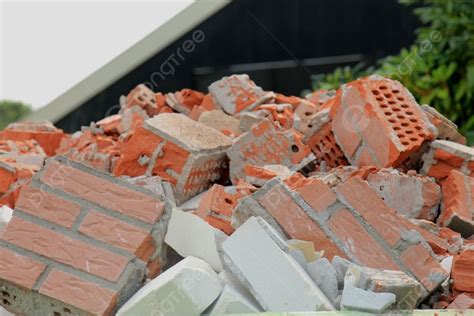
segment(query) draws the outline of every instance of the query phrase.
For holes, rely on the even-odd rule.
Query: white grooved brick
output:
[[[259,222],[264,220],[260,218],[251,217],[223,243],[223,250],[227,258],[229,268],[250,291],[265,310],[278,312],[301,311],[335,310],[331,303],[298,263],[287,253],[283,251]]]
[[[218,276],[207,263],[197,258],[191,257],[187,257],[154,279],[137,292],[117,313],[118,316],[153,315],[197,315],[201,313],[212,304],[222,291],[222,287],[221,282]]]
[[[211,226],[199,217],[191,213],[184,212],[180,210],[174,209],[171,216],[165,238],[165,243],[175,250],[181,257],[193,256],[201,259],[208,263],[214,270],[218,272],[222,271],[222,264],[217,248],[227,237],[224,233]]]

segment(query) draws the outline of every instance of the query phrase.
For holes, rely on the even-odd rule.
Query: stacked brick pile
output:
[[[140,84],[120,99],[120,111],[69,136],[47,122],[13,123],[0,134],[0,304],[8,311],[23,315],[137,315],[254,313],[266,311],[301,312],[320,310],[348,310],[377,313],[425,309],[465,309],[474,307],[474,152],[452,122],[428,105],[421,106],[401,83],[375,75],[342,85],[337,91],[317,91],[303,98],[265,91],[245,75],[232,75],[212,83],[207,93],[186,89],[171,93],[157,93]]]

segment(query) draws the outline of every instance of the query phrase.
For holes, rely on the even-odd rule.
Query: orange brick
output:
[[[363,265],[376,269],[399,270],[401,269],[395,264],[390,256],[386,252],[366,231],[362,226],[347,209],[341,209],[331,217],[327,224],[331,229],[335,235],[339,238],[346,248],[347,253]]]
[[[42,227],[14,216],[11,221],[1,235],[1,239],[56,261],[111,281],[117,281],[128,263],[126,258],[88,244]]]
[[[399,82],[374,76],[368,78],[360,79],[347,84],[339,89],[334,104],[331,108],[331,116],[333,120],[333,131],[339,144],[343,150],[346,156],[353,165],[362,166],[371,165],[379,167],[397,167],[419,150],[424,143],[435,138],[435,129],[410,93]],[[358,154],[364,148],[368,149],[365,159],[361,161]]]
[[[57,300],[76,307],[95,315],[111,315],[117,300],[117,293],[81,279],[77,277],[59,270],[53,269],[39,289],[39,293],[53,298]]]
[[[72,227],[81,210],[80,206],[72,202],[63,199],[39,189],[34,188],[30,185],[26,185],[22,189],[18,200],[16,204],[16,208],[37,217],[54,223],[68,228]]]
[[[474,293],[474,250],[467,250],[454,257],[452,272],[452,279],[454,282],[454,289],[458,291],[463,291],[467,292]]]
[[[285,192],[281,186],[275,186],[257,200],[265,209],[278,223],[290,238],[313,242],[314,246],[316,250],[324,250],[327,257],[331,259],[335,256],[347,257],[328,237],[300,206],[298,206],[292,198]]]
[[[133,253],[139,258],[146,262],[150,259],[151,255],[155,252],[156,248],[152,242],[150,234],[146,231],[106,215],[93,211],[89,211],[78,230],[80,233]]]
[[[50,161],[41,177],[42,182],[68,193],[101,206],[141,220],[150,223],[154,223],[158,221],[164,210],[164,203],[144,194],[122,186],[116,185],[109,181],[93,176],[90,174],[56,161]]]
[[[12,283],[17,284],[27,289],[32,289],[38,280],[46,266],[43,264],[37,261],[4,248],[0,248],[0,279],[6,280]]]

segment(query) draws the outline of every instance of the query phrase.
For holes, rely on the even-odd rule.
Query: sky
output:
[[[36,109],[46,105],[56,98],[170,19],[193,2],[193,0],[128,0],[124,1],[106,0],[98,1],[84,0],[34,1],[0,0],[0,99],[18,100],[29,104]]]

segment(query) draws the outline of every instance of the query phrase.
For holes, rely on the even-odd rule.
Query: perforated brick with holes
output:
[[[358,166],[396,167],[402,164],[412,154],[417,152],[425,142],[433,140],[436,136],[436,130],[408,90],[402,86],[399,82],[376,76],[372,76],[367,78],[358,80],[345,85],[338,90],[334,105],[331,108],[332,128],[337,141],[351,164]]]

